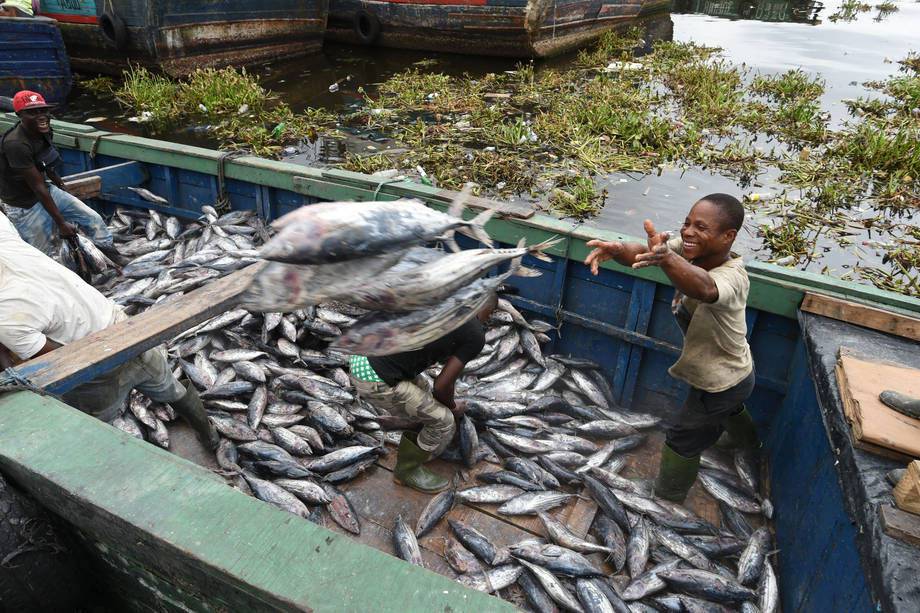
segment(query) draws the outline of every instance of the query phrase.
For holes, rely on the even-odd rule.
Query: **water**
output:
[[[781,22],[674,13],[656,25],[661,37],[669,38],[673,22],[673,39],[721,47],[726,58],[761,73],[773,74],[796,68],[823,77],[827,83],[821,106],[830,113],[833,128],[848,118],[843,100],[869,94],[862,84],[897,72],[897,61],[914,49],[920,50],[920,2],[895,2],[900,11],[877,22],[875,9],[851,22],[832,22],[827,18],[839,11],[839,0],[823,7],[798,0],[792,3],[763,0],[745,4],[745,13],[774,19],[795,14],[798,22]],[[337,112],[348,112],[362,103],[361,88],[373,94],[376,85],[393,75],[413,66],[454,75],[468,74],[474,77],[515,68],[516,60],[373,48],[328,45],[321,56],[277,64],[257,70],[266,86],[279,94],[292,108],[321,107]],[[780,190],[775,169],[766,169],[749,184],[739,184],[738,180],[702,169],[663,169],[662,173],[643,176],[615,174],[597,179],[598,186],[609,191],[603,212],[587,224],[635,236],[643,236],[643,219],[651,218],[659,229],[678,229],[690,205],[701,196],[713,192],[742,193]],[[315,166],[341,157],[345,149],[361,153],[399,146],[395,143],[351,136],[343,142],[306,143],[286,153],[286,160]],[[128,122],[114,103],[101,103],[95,96],[78,93],[60,118],[78,122],[101,115],[108,118],[96,124],[101,128],[143,134],[143,127]],[[818,258],[803,267],[843,275],[860,257],[864,263],[879,264],[882,254],[819,241]],[[737,243],[737,250],[756,258],[769,260],[770,254],[762,249],[756,227],[766,219],[751,214]],[[189,144],[214,147],[205,129],[194,126],[155,136]],[[719,15],[740,5],[721,1],[677,0],[678,11],[702,10]],[[574,55],[537,63],[538,70],[569,65]],[[875,237],[863,232],[854,237],[854,244]]]

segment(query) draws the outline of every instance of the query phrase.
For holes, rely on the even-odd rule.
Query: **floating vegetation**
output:
[[[222,146],[231,149],[244,149],[258,155],[278,155],[285,144],[308,138],[314,141],[320,131],[333,126],[337,118],[327,111],[312,109],[296,115],[290,108],[261,86],[256,76],[230,67],[219,70],[211,68],[195,70],[186,80],[178,81],[140,67],[133,67],[124,73],[123,83],[115,91],[116,100],[136,113],[135,121],[149,123],[154,131],[166,128],[170,124],[183,120],[205,119],[209,121],[208,127],[222,142]]]
[[[844,0],[841,4],[837,11],[828,18],[832,22],[839,22],[837,21],[850,22],[855,21],[861,13],[869,12],[872,8],[869,4],[861,2],[858,0]]]
[[[81,87],[98,96],[112,96],[115,89],[114,78],[100,75],[95,77],[87,78],[80,78],[78,81]]]
[[[536,198],[558,215],[582,218],[596,214],[604,205],[606,194],[596,188],[595,178],[620,172],[651,173],[667,168],[708,168],[735,179],[746,188],[767,168],[777,169],[785,188],[770,198],[745,202],[757,222],[768,259],[800,265],[819,259],[829,242],[856,249],[853,236],[872,238],[879,266],[853,267],[846,275],[916,296],[917,258],[904,256],[920,242],[910,229],[916,228],[920,199],[920,57],[915,52],[901,61],[899,74],[866,85],[874,94],[845,102],[851,116],[842,126],[832,128],[821,104],[826,85],[821,77],[797,69],[774,75],[757,74],[723,59],[716,48],[672,41],[656,43],[649,54],[634,55],[643,45],[638,30],[604,35],[595,47],[581,51],[573,68],[535,70],[533,62],[518,65],[515,70],[477,77],[441,75],[431,63],[420,63],[386,80],[372,91],[361,91],[362,105],[338,118],[318,109],[295,113],[245,72],[200,71],[185,81],[174,82],[138,69],[129,73],[117,96],[124,104],[157,117],[207,118],[213,131],[228,148],[243,148],[261,155],[278,155],[284,144],[330,134],[340,122],[345,130],[393,142],[395,149],[370,155],[346,154],[342,167],[364,173],[391,171],[424,178],[446,188],[458,189],[470,181],[478,193],[491,196]],[[852,2],[846,10],[865,12],[862,4]]]

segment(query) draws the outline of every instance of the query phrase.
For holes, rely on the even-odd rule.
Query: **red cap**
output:
[[[19,112],[27,109],[46,108],[50,108],[54,105],[48,105],[41,94],[27,90],[23,90],[16,93],[13,98],[13,107],[15,112]]]

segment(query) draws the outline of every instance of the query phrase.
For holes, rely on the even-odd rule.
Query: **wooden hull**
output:
[[[388,47],[480,55],[531,58],[553,56],[585,46],[607,31],[656,22],[662,27],[661,20],[650,20],[649,16],[662,16],[670,10],[670,0],[563,0],[556,2],[544,0],[432,0],[419,2],[347,0],[330,0],[329,23],[325,38],[333,41],[352,43],[368,43],[359,36],[356,20],[359,11],[372,14],[379,22],[379,36],[370,43]]]
[[[118,74],[129,65],[142,65],[159,68],[173,76],[183,76],[198,67],[245,66],[316,53],[321,50],[329,0],[278,0],[256,4],[235,0],[204,3],[187,2],[180,0],[156,0],[149,2],[118,0],[94,5],[90,1],[79,14],[64,11],[60,0],[43,3],[44,11],[58,19],[75,68],[79,70]],[[99,19],[108,6],[124,22],[127,34],[124,46],[119,50],[103,33]]]
[[[213,610],[215,602],[227,610],[504,611],[508,605],[467,591],[459,585],[233,491],[201,468],[115,430],[50,398],[25,392],[0,397],[0,469],[75,528],[97,560],[96,575],[126,595],[125,610],[142,610],[167,598],[174,610]],[[871,611],[880,600],[865,571],[878,561],[859,554],[866,536],[852,523],[838,479],[838,462],[825,429],[798,316],[806,291],[837,296],[918,315],[919,300],[827,277],[751,261],[747,326],[757,371],[757,385],[748,405],[757,422],[770,472],[770,496],[773,501],[783,611]],[[596,278],[582,265],[589,239],[621,240],[630,238],[507,207],[508,216],[490,222],[487,229],[500,247],[561,237],[566,240],[550,250],[551,263],[527,258],[525,265],[541,269],[541,277],[514,279],[521,293],[512,299],[518,307],[560,325],[546,351],[588,357],[602,364],[617,402],[624,407],[666,413],[680,406],[687,388],[667,375],[682,339],[669,307],[673,291],[658,269],[634,270],[606,262]],[[192,219],[219,196],[218,170],[222,163],[230,205],[270,220],[301,206],[322,201],[418,198],[443,211],[453,193],[408,181],[395,182],[340,170],[324,170],[252,157],[224,160],[219,152],[137,137],[100,132],[91,127],[55,122],[55,140],[62,150],[67,175],[121,163],[102,173],[102,197],[92,204],[108,212],[116,206],[147,208]],[[251,271],[244,270],[193,293],[16,368],[19,375],[51,393],[62,393],[229,307]],[[171,204],[154,205],[116,184],[137,180]],[[910,577],[920,566],[920,555],[901,572]],[[0,116],[0,129],[12,124],[12,116]]]
[[[18,18],[0,17],[0,96],[12,97],[16,92],[25,89],[41,93],[49,103],[64,103],[73,85],[69,59],[59,29],[54,21],[42,18]]]

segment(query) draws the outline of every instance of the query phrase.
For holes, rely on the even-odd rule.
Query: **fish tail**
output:
[[[455,234],[452,232],[448,232],[443,239],[445,244],[451,252],[456,253],[462,251],[455,239]]]
[[[529,247],[528,248],[528,253],[534,257],[546,262],[551,262],[552,258],[544,253],[544,251],[558,244],[563,241],[563,237],[555,237]]]
[[[448,209],[448,214],[454,217],[461,218],[462,220],[462,214],[471,193],[473,185],[472,183],[466,183],[460,192],[459,191],[452,201]]]
[[[493,208],[484,210],[463,226],[457,228],[457,231],[486,245],[492,247],[493,243],[491,238],[485,230],[484,226],[496,212]]]

